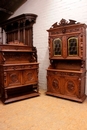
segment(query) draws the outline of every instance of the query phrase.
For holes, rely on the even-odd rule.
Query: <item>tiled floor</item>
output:
[[[41,95],[38,97],[25,100],[13,103],[7,105],[3,105],[3,104],[4,103],[0,102],[0,130],[87,130],[87,98],[83,103],[79,103],[66,100],[58,98],[45,95],[45,91],[44,90],[40,90]]]

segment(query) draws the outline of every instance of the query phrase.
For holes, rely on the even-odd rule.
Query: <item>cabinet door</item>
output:
[[[20,85],[19,86],[21,85],[21,79],[22,75],[21,77],[21,71],[7,71],[9,72],[5,72],[5,77],[3,77],[7,79],[6,80],[4,83],[5,88],[6,87],[11,87]]]
[[[70,77],[68,76],[64,78],[65,86],[64,84],[64,89],[65,95],[69,96],[73,97],[72,96],[76,97],[80,97],[81,86],[80,83],[81,85],[81,80],[79,80],[80,78],[79,77],[75,77],[71,76]]]
[[[79,55],[79,40],[78,36],[68,36],[66,40],[67,40],[67,58],[71,58],[69,59],[73,58],[71,59],[75,58],[74,59],[80,58]]]
[[[73,73],[69,73],[69,75],[68,75],[64,72],[60,72],[54,71],[56,72],[52,71],[48,71],[47,78],[47,88],[48,90],[46,91],[51,92],[57,94],[61,94],[61,95],[63,98],[65,94],[67,97],[67,99],[70,95],[70,98],[74,97],[78,98],[84,94],[82,93],[81,95],[82,88],[81,81],[82,83],[82,78],[81,78],[78,76],[72,76],[71,74]],[[69,76],[70,74],[71,76]]]
[[[85,48],[83,52],[83,45],[84,37],[82,35],[78,34],[77,35],[75,34],[71,35],[66,36],[67,48],[67,59],[80,59],[84,58],[85,54]]]
[[[55,94],[61,93],[62,89],[61,91],[61,84],[64,82],[60,79],[62,78],[56,74],[59,72],[48,72],[47,81],[47,90],[48,92],[57,93]]]
[[[78,38],[76,37],[72,37],[68,38],[68,56],[78,56]]]
[[[62,41],[62,37],[50,37],[49,44],[49,52],[50,58],[56,59],[57,58],[62,59],[63,57],[63,48]]]
[[[38,82],[38,73],[37,69],[30,69],[32,70],[28,69],[30,70],[24,70],[22,74],[22,84],[34,84]]]
[[[85,51],[82,51],[86,49],[82,47],[84,46],[83,45],[84,37],[78,33],[79,34],[67,35],[68,34],[64,35],[52,37],[51,35],[49,42],[49,51],[50,59],[81,59],[85,57]]]

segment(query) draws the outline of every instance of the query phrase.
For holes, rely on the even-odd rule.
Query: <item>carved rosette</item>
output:
[[[71,80],[69,80],[66,82],[65,89],[67,94],[69,94],[74,95],[76,91],[75,83]]]

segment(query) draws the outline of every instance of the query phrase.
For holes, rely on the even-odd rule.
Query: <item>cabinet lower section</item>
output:
[[[85,92],[85,73],[81,73],[77,71],[78,72],[73,71],[69,72],[71,71],[68,72],[64,71],[59,71],[48,69],[47,74],[47,90],[46,94],[49,95],[50,95],[63,98],[75,101],[82,102],[84,101],[86,97]]]
[[[39,96],[40,94],[39,95],[38,79],[38,63],[30,63],[28,64],[20,64],[12,65],[12,64],[0,66],[1,70],[0,68],[0,77],[1,79],[0,84],[1,98],[3,102],[4,103],[8,103],[20,100],[29,98]]]
[[[11,103],[12,102],[21,100],[30,98],[35,97],[40,95],[37,89],[38,86],[36,84],[36,88],[35,85],[30,85],[32,86],[25,86],[17,88],[9,89],[5,89],[3,90],[3,94],[1,98],[4,104],[5,103],[6,104],[7,103]]]

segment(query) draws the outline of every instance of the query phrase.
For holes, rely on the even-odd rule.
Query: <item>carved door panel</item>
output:
[[[37,83],[38,79],[37,73],[37,69],[32,69],[30,70],[24,70],[22,74],[23,75],[22,78],[22,84],[32,84],[30,83],[34,84]]]
[[[21,85],[21,71],[11,71],[7,72],[5,76],[6,76],[7,81],[5,82],[7,82],[7,86],[5,84],[5,88],[6,87],[16,86]]]
[[[62,92],[61,87],[61,85],[63,82],[60,76],[59,76],[54,73],[52,75],[52,73],[48,75],[47,78],[47,82],[48,88],[47,86],[48,91],[47,89],[48,92],[56,93],[57,94]]]
[[[79,80],[79,77],[65,77],[64,80],[65,83],[64,88],[65,95],[71,96],[80,97],[80,91],[81,90],[80,86],[81,88],[80,84],[81,80]]]

